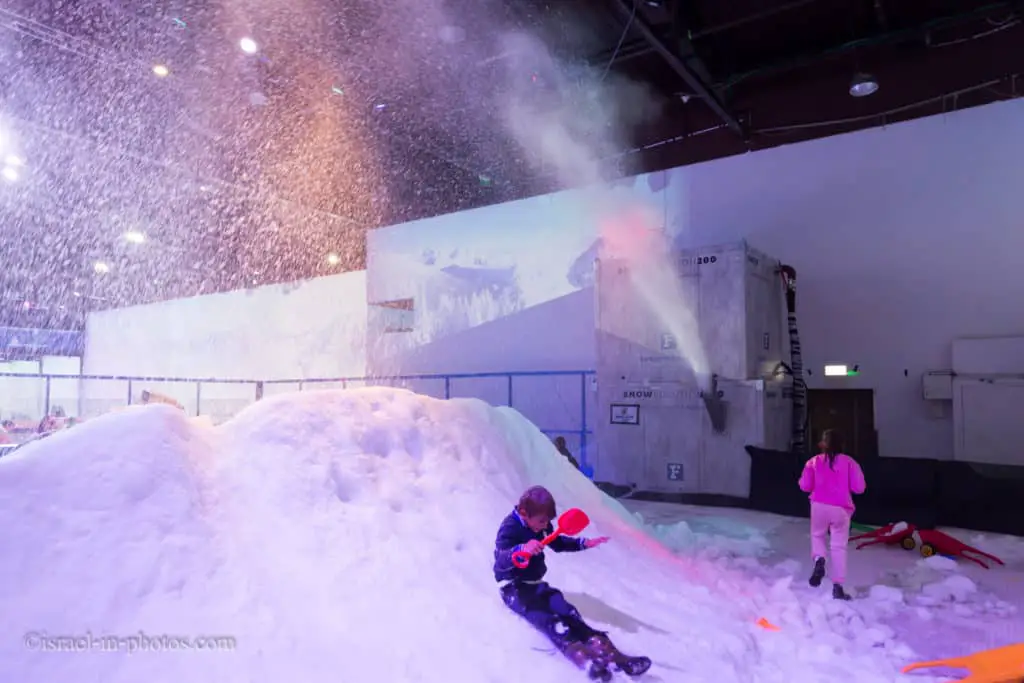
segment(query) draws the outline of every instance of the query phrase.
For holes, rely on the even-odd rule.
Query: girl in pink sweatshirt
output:
[[[846,571],[846,548],[849,537],[851,520],[855,509],[851,494],[862,494],[867,489],[863,471],[854,459],[844,453],[841,435],[836,430],[825,430],[818,446],[821,452],[806,463],[799,481],[800,488],[810,494],[811,547],[814,566],[809,582],[812,587],[819,586],[825,574],[826,533],[830,536],[830,545],[832,565],[829,573],[833,584],[833,595],[835,599],[848,600],[852,598],[842,589]]]

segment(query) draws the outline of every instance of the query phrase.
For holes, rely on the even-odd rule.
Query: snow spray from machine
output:
[[[651,212],[644,207],[636,207],[629,211],[620,210],[602,225],[601,236],[605,253],[623,261],[628,265],[631,282],[637,293],[650,312],[676,341],[675,351],[690,366],[701,389],[706,393],[712,393],[712,378],[709,363],[701,338],[693,304],[683,290],[679,276],[672,264],[670,252],[662,231],[657,228]]]
[[[692,303],[685,294],[673,265],[659,211],[637,199],[611,198],[601,161],[623,148],[620,139],[630,128],[656,112],[656,106],[644,87],[603,70],[587,69],[561,64],[533,37],[518,33],[505,35],[503,41],[510,71],[517,73],[532,69],[550,84],[549,96],[510,87],[502,107],[506,128],[543,170],[553,170],[562,186],[583,187],[583,198],[593,224],[599,228],[600,256],[624,260],[629,267],[633,285],[642,302],[676,340],[675,351],[690,367],[707,396],[714,396],[711,373]]]

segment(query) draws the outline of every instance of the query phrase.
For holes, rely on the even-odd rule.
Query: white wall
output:
[[[27,420],[29,419],[38,421],[43,415],[43,404],[44,388],[42,379],[16,377],[0,377],[0,418],[5,419]],[[0,363],[0,373],[21,374],[39,374],[41,364],[37,361],[8,361]]]
[[[682,226],[686,215],[684,169],[675,169],[621,180],[612,185],[558,193],[374,230],[368,237],[368,294],[369,310],[367,364],[370,374],[385,375],[592,370],[595,366],[593,264],[605,222],[622,208],[641,206],[650,211],[652,226],[670,231]],[[596,392],[589,376],[566,374],[554,375],[450,379],[449,388],[452,396],[473,396],[501,406],[511,400],[513,406],[551,436],[563,435],[571,452],[581,454],[581,430],[593,428],[596,417]],[[410,388],[443,396],[443,388],[437,381],[409,383]],[[412,311],[379,307],[375,303],[412,300]],[[386,332],[389,325],[406,331]]]
[[[377,373],[397,373],[575,369],[594,366],[593,314],[587,269],[601,221],[619,206],[638,201],[664,214],[664,228],[680,247],[695,247],[743,240],[798,269],[798,312],[809,387],[874,388],[880,451],[885,456],[951,458],[953,440],[950,404],[922,400],[921,373],[950,368],[950,344],[957,337],[1024,334],[1024,184],[1024,103],[1016,101],[726,159],[637,178],[614,189],[567,192],[376,230],[369,238],[368,294],[370,303],[410,298],[415,306],[412,331],[377,335],[372,305],[368,367]],[[826,363],[860,364],[860,376],[833,380],[821,376]]]
[[[798,277],[797,308],[805,366],[815,372],[807,378],[810,387],[874,388],[880,451],[883,456],[953,458],[953,432],[950,405],[923,401],[921,380],[923,372],[951,368],[951,344],[957,337],[1024,334],[1024,103],[1019,100],[713,162],[690,168],[690,225],[678,241],[689,246],[740,238],[796,267]],[[821,370],[826,363],[860,364],[858,377],[825,379]]]
[[[92,313],[87,320],[83,374],[94,375],[237,379],[255,380],[358,376],[365,374],[366,275],[361,271],[296,282]],[[201,398],[203,414],[228,414],[255,397],[253,386],[203,384]],[[129,387],[124,381],[89,381],[85,391],[94,414],[126,403]],[[137,402],[143,389],[165,393],[182,403],[189,412],[197,412],[195,384],[134,382],[130,391]]]
[[[47,412],[47,390],[45,377],[0,377],[0,419],[13,419],[19,422],[38,422]],[[19,374],[73,375],[79,375],[81,367],[81,359],[76,357],[45,356],[36,361],[18,361],[0,362],[0,373]],[[49,408],[51,413],[55,407],[61,407],[67,417],[79,416],[79,379],[51,378],[49,390]]]
[[[950,406],[922,400],[921,373],[949,368],[951,343],[957,337],[1024,334],[1024,278],[1020,274],[1024,242],[1024,102],[1014,101],[628,179],[611,187],[566,192],[375,230],[368,237],[368,272],[303,282],[295,289],[271,287],[95,314],[88,321],[85,373],[236,377],[307,377],[374,374],[460,373],[493,371],[590,369],[595,362],[591,264],[602,225],[618,208],[639,204],[651,209],[679,246],[692,247],[744,240],[798,270],[798,314],[810,387],[873,388],[882,455],[952,458],[953,436]],[[515,392],[514,404],[550,429],[578,429],[578,394],[571,380],[535,380],[532,390]],[[860,376],[827,381],[820,372],[826,363],[860,364]],[[487,397],[501,403],[508,388],[488,379]],[[383,309],[371,304],[411,299],[413,310]],[[123,401],[125,387],[109,387],[113,400]],[[402,332],[382,332],[386,324],[408,329]],[[559,410],[546,407],[555,396]]]
[[[618,207],[642,205],[650,209],[659,228],[682,225],[685,214],[684,168],[625,179],[610,186],[562,192],[374,230],[368,237],[368,300],[370,304],[368,366],[376,374],[408,374],[428,372],[464,373],[491,370],[573,370],[594,368],[592,268],[602,224]],[[373,304],[412,299],[413,311],[398,314]],[[406,331],[388,332],[383,329],[395,315],[407,315],[412,324]]]

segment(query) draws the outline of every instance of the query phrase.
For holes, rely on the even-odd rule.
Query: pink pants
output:
[[[831,562],[829,566],[829,577],[835,583],[842,584],[845,580],[847,564],[847,546],[850,530],[851,516],[844,508],[823,503],[811,502],[811,538],[812,558],[825,557],[826,547],[826,534],[830,535]]]

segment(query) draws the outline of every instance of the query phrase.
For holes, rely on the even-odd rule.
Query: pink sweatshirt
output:
[[[844,454],[837,454],[833,465],[834,469],[830,468],[826,454],[818,454],[806,463],[799,481],[800,489],[809,493],[811,502],[817,502],[844,508],[851,516],[855,510],[851,494],[863,494],[867,487],[862,469],[854,459]]]

